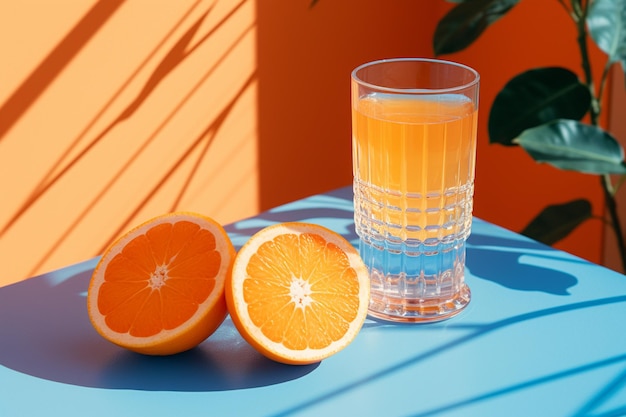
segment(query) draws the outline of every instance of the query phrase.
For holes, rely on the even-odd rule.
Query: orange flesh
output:
[[[356,271],[352,268],[346,255],[336,245],[326,242],[321,236],[313,234],[285,234],[262,244],[251,258],[247,267],[248,278],[243,283],[244,298],[250,318],[266,337],[292,350],[321,349],[342,338],[356,317],[359,306],[359,284]]]
[[[162,331],[176,328],[193,316],[201,303],[205,301],[214,289],[222,257],[216,250],[216,241],[212,233],[191,222],[180,221],[174,224],[166,223],[154,227],[145,234],[138,236],[128,243],[121,252],[114,257],[107,266],[105,277],[98,296],[98,310],[105,318],[106,324],[113,330],[120,333],[127,333],[136,337],[151,337]]]

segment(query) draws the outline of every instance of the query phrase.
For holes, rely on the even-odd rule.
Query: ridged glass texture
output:
[[[359,249],[362,257],[370,270],[371,288],[370,314],[382,318],[403,321],[433,321],[445,319],[459,312],[470,300],[469,290],[464,281],[465,255],[465,244],[471,229],[473,183],[467,184],[459,190],[448,190],[442,207],[430,210],[429,216],[442,218],[441,224],[420,225],[387,223],[382,219],[400,216],[406,218],[406,208],[386,204],[386,195],[399,196],[399,192],[392,190],[384,191],[356,180],[354,186],[356,231],[360,238]],[[430,237],[423,239],[405,237],[413,234],[417,234],[427,229]],[[428,200],[428,196],[413,195],[405,199]],[[438,196],[429,197],[441,200]]]
[[[470,292],[464,280],[465,260],[465,245],[471,229],[474,185],[476,126],[477,112],[472,101],[463,95],[451,94],[424,97],[402,94],[376,93],[353,98],[353,147],[354,199],[356,231],[360,238],[360,254],[370,269],[371,287],[370,315],[397,321],[434,321],[444,319],[456,314],[470,302]]]

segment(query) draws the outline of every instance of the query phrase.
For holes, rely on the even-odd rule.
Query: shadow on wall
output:
[[[112,0],[110,1],[99,1],[93,7],[69,32],[48,55],[41,62],[34,70],[15,90],[4,102],[0,108],[0,141],[11,128],[37,99],[52,84],[55,79],[89,41],[114,14],[126,0]]]
[[[31,57],[40,63],[26,76],[15,74],[6,97],[0,96],[1,179],[5,202],[0,212],[0,254],[5,270],[0,285],[100,254],[119,234],[136,224],[166,211],[187,210],[202,212],[224,223],[258,212],[256,164],[256,114],[254,110],[257,78],[254,56],[255,19],[253,1],[190,1],[159,5],[100,0],[94,3],[56,44],[51,44],[48,55]],[[55,12],[62,16],[80,12],[68,3]],[[149,6],[152,22],[137,26]],[[42,43],[48,29],[43,26],[37,40]],[[126,30],[142,35],[129,40]],[[45,142],[38,131],[45,131]]]

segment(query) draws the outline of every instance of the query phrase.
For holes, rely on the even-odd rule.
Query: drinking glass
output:
[[[359,237],[359,251],[369,269],[371,281],[370,315],[386,320],[409,322],[425,322],[442,320],[455,315],[470,303],[471,293],[465,281],[465,245],[471,229],[473,203],[479,85],[479,74],[468,66],[448,61],[420,58],[399,58],[372,62],[361,65],[352,72],[352,134],[354,206],[356,231]]]

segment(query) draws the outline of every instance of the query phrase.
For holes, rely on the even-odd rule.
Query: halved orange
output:
[[[129,231],[110,246],[99,261],[92,275],[87,296],[88,314],[95,329],[106,339],[120,346],[141,353],[155,355],[165,355],[177,353],[193,348],[212,334],[223,321],[227,314],[224,292],[225,280],[231,271],[235,255],[234,247],[221,225],[209,218],[195,213],[178,212],[160,216],[150,220]]]
[[[265,356],[276,361],[289,364],[308,364],[318,362],[340,351],[353,341],[363,324],[367,314],[370,289],[367,269],[355,248],[342,236],[320,225],[301,223],[283,223],[267,227],[253,235],[236,256],[231,277],[226,284],[226,296],[229,312],[234,324],[245,340]]]

